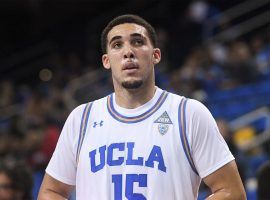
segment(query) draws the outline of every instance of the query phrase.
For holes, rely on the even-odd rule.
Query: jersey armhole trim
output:
[[[90,103],[87,103],[84,109],[83,114],[81,120],[79,136],[77,149],[76,154],[76,163],[77,165],[79,161],[79,157],[81,149],[85,135],[87,127],[89,117],[93,102],[88,102]]]
[[[178,112],[178,121],[180,137],[182,146],[185,153],[187,159],[193,171],[198,175],[198,173],[195,166],[191,153],[190,148],[190,146],[188,142],[186,130],[186,107],[187,99],[183,97],[179,105]]]

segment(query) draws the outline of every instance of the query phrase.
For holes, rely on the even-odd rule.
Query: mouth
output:
[[[132,62],[126,62],[123,67],[123,70],[126,71],[130,71],[139,69],[138,65],[136,63]]]

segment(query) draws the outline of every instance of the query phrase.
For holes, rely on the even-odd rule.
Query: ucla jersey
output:
[[[173,200],[196,199],[201,178],[208,175],[233,159],[228,147],[220,135],[211,115],[203,105],[194,100],[187,100],[183,97],[167,92],[157,88],[155,95],[151,100],[141,107],[134,109],[125,109],[118,106],[115,102],[114,94],[87,104],[78,107],[70,115],[64,127],[54,154],[46,170],[51,176],[67,184],[76,185],[76,194],[77,200],[100,200]],[[197,116],[198,112],[206,113],[201,118]]]

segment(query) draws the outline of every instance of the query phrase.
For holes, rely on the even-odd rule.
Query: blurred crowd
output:
[[[199,46],[194,48],[187,56],[182,65],[174,70],[170,74],[170,83],[175,92],[184,94],[188,96],[196,97],[196,92],[201,91],[207,94],[219,90],[229,89],[261,80],[269,75],[270,67],[269,68],[270,38],[270,32],[263,36],[257,34],[248,41],[237,39],[226,44],[216,43],[212,43],[205,46]]]
[[[270,30],[266,28],[262,31],[256,32],[247,38],[237,38],[228,42],[214,42],[204,43],[205,37],[202,27],[208,16],[217,14],[218,10],[213,7],[206,12],[200,7],[193,5],[187,13],[187,17],[185,23],[175,37],[183,37],[187,43],[175,43],[165,28],[158,28],[157,32],[162,52],[162,62],[156,68],[156,81],[158,86],[169,91],[206,102],[210,93],[235,88],[240,86],[257,82],[270,76]],[[69,83],[78,78],[99,68],[81,59],[79,54],[75,52],[63,53],[55,52],[46,60],[48,67],[39,72],[39,81],[28,83],[16,83],[7,77],[0,82],[0,160],[7,163],[22,162],[26,163],[34,174],[38,172],[43,172],[53,152],[63,125],[71,109],[67,106],[65,94],[69,89]],[[246,181],[250,173],[247,172],[245,156],[243,156],[234,139],[234,133],[228,125],[228,121],[221,119],[217,119],[220,130],[237,160],[242,179]],[[92,100],[106,94],[110,87],[110,77],[106,77],[95,84],[100,85],[108,84],[106,91],[97,91],[97,95],[88,98]],[[84,103],[78,99],[77,104]],[[263,151],[263,149],[256,149],[256,151]],[[197,27],[200,31],[191,28]],[[266,161],[270,155],[266,155]],[[26,184],[26,178],[22,181]],[[2,170],[0,166],[0,176]]]

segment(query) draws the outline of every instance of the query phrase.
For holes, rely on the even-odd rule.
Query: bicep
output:
[[[39,195],[38,199],[40,200],[53,199],[67,199],[74,188],[74,186],[70,185],[64,183],[59,181],[48,174],[46,172],[42,183],[40,188]]]
[[[244,188],[239,174],[238,171],[235,161],[233,160],[214,172],[207,176],[203,179],[203,180],[207,186],[208,185],[212,192],[213,193],[215,193],[221,191],[226,193],[230,196],[231,195],[245,194]]]

